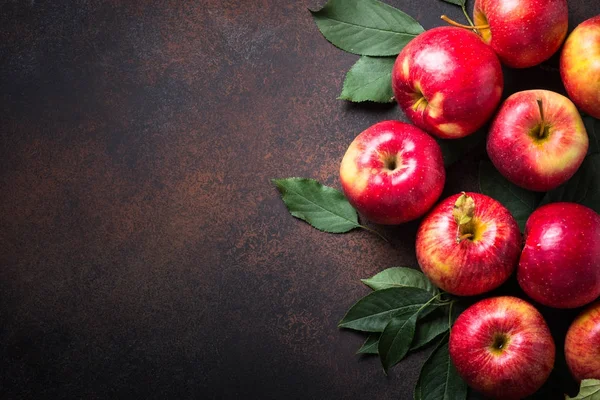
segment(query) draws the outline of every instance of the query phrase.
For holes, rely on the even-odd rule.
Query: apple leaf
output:
[[[380,272],[369,279],[362,279],[361,281],[372,289],[377,290],[394,287],[414,287],[426,290],[433,295],[437,295],[439,291],[422,272],[414,269],[402,267],[393,267]]]
[[[463,225],[469,223],[472,219],[474,215],[475,209],[475,204],[473,198],[467,195],[464,191],[458,198],[455,203],[453,209],[453,215],[455,222],[459,225]]]
[[[600,214],[600,154],[594,154],[586,157],[577,172],[564,184],[546,193],[542,200],[541,204],[566,201],[578,203],[591,208]]]
[[[397,9],[377,0],[329,0],[320,11],[311,11],[315,22],[325,38],[337,47],[345,51],[355,54],[373,56],[396,56],[408,42],[425,30],[418,22],[408,15]]]
[[[396,316],[407,312],[419,310],[434,298],[431,293],[422,289],[410,287],[393,287],[375,291],[364,297],[354,304],[339,323],[338,327],[361,331],[372,332],[383,332],[389,321]]]
[[[479,169],[479,186],[482,193],[495,199],[505,206],[511,213],[517,222],[522,232],[529,216],[538,206],[540,199],[540,194],[526,190],[517,186],[510,182],[500,174],[491,162],[487,161],[481,161]]]
[[[461,7],[465,6],[466,2],[466,0],[441,0],[447,3],[453,4]]]
[[[600,120],[594,118],[590,116],[585,116],[583,119],[586,129],[588,135],[589,141],[588,155],[600,153]]]
[[[359,227],[357,212],[350,204],[341,192],[333,188],[325,186],[314,180],[305,178],[289,178],[285,179],[272,179],[282,195],[282,199],[292,215],[307,222],[319,230],[331,233],[343,233]]]
[[[600,400],[600,380],[594,379],[584,379],[581,383],[579,394],[575,397],[570,397],[566,394],[565,399],[570,400]]]
[[[410,350],[416,350],[425,346],[435,339],[435,338],[449,330],[448,318],[447,313],[443,313],[441,309],[437,309],[427,316],[419,320],[416,329]]]
[[[372,101],[382,103],[390,103],[394,101],[391,79],[392,69],[395,61],[395,57],[375,57],[363,56],[358,60],[348,72],[344,81],[342,93],[340,95],[339,99],[348,100],[354,102]]]
[[[414,392],[414,400],[462,400],[467,398],[467,385],[458,374],[449,356],[448,343],[449,334],[445,334],[436,348],[425,362],[421,370]]]
[[[379,339],[378,350],[385,373],[393,366],[402,360],[408,352],[414,336],[418,316],[421,309],[407,311],[392,318],[386,326]]]
[[[357,354],[378,354],[378,343],[380,335],[380,334],[375,333],[371,333],[367,338],[361,347],[357,352]]]

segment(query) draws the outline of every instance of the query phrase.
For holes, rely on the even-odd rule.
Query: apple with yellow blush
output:
[[[383,121],[368,128],[357,136],[346,151],[340,166],[340,179],[345,194],[350,203],[365,217],[372,222],[390,225],[402,223],[419,218],[427,212],[439,198],[445,184],[445,171],[440,147],[435,140],[417,127],[398,121]]]

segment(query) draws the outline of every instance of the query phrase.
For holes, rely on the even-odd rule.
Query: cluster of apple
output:
[[[412,40],[397,57],[392,74],[392,84],[397,103],[414,125],[393,121],[380,122],[363,131],[351,144],[340,165],[340,179],[347,198],[360,213],[377,224],[398,224],[425,216],[417,232],[416,251],[420,268],[434,284],[449,293],[462,296],[482,294],[500,286],[516,270],[519,284],[526,294],[539,303],[556,308],[582,307],[600,297],[600,216],[591,209],[574,203],[552,203],[536,209],[527,221],[523,238],[514,217],[501,203],[480,193],[462,193],[449,197],[430,210],[439,199],[446,179],[440,147],[430,135],[443,139],[456,139],[474,133],[493,117],[487,141],[488,155],[501,174],[515,184],[533,191],[549,191],[567,181],[577,171],[588,151],[588,136],[576,105],[588,114],[600,119],[600,15],[579,25],[567,39],[561,54],[560,73],[570,98],[543,89],[515,93],[499,106],[503,90],[501,62],[512,68],[535,66],[556,53],[566,38],[568,22],[567,0],[546,0],[528,8],[524,1],[476,0],[474,7],[474,26],[433,28]],[[449,348],[455,367],[468,384],[488,396],[505,399],[522,398],[539,390],[554,366],[555,344],[543,317],[531,304],[514,297],[495,297],[478,302],[460,315],[452,329]],[[567,361],[575,379],[600,378],[600,303],[586,310],[571,326],[565,345]]]

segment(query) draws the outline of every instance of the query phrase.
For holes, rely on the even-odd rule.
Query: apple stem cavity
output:
[[[464,240],[473,238],[473,226],[472,222],[475,211],[475,203],[473,198],[469,196],[464,192],[462,193],[455,202],[453,210],[453,215],[454,219],[457,224],[456,241],[457,245]]]
[[[489,29],[490,25],[489,24],[481,25],[470,25],[472,26],[461,24],[451,19],[445,15],[442,15],[440,18],[449,24],[456,27],[472,30]]]
[[[422,108],[426,108],[428,103],[425,97],[423,96],[424,97],[420,97],[412,107],[414,111],[418,111],[420,106],[424,104],[424,107]]]

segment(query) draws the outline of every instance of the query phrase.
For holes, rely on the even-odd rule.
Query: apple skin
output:
[[[578,107],[591,116],[600,119],[600,14],[577,26],[567,39],[563,48],[560,61],[560,71],[563,82],[569,96]]]
[[[445,171],[440,147],[435,140],[417,127],[397,121],[383,121],[370,127],[358,135],[349,147],[343,158],[340,169],[340,178],[344,192],[350,203],[363,215],[372,222],[389,225],[402,223],[418,218],[426,213],[438,199],[443,189],[445,181]]]
[[[504,64],[509,67],[516,68],[525,68],[535,66],[548,59],[559,49],[566,36],[568,28],[568,9],[566,0],[476,0],[474,4],[473,16],[475,25],[485,25],[489,24],[489,28],[479,30],[485,42],[490,45]]]
[[[476,193],[465,193],[475,201],[474,226],[474,240],[465,239],[458,243],[456,242],[458,226],[453,216],[453,208],[460,194],[453,195],[439,203],[422,222],[418,230],[416,240],[416,254],[419,265],[426,276],[438,287],[452,294],[466,296],[481,294],[500,286],[515,270],[520,252],[521,236],[518,225],[508,210],[498,202],[490,197]]]
[[[600,379],[600,302],[597,302],[582,312],[574,321],[569,328],[565,342],[565,354],[567,363],[572,374],[578,381],[585,379]]]
[[[574,104],[567,98],[557,93],[545,90],[528,90],[513,94],[502,104],[491,126],[487,142],[487,151],[491,160],[502,175],[515,184],[526,189],[536,191],[547,191],[555,188],[570,179],[580,166],[587,154],[589,142],[585,127],[580,115]],[[547,134],[541,139],[538,134],[542,120],[537,100],[541,100]]]
[[[503,77],[500,62],[492,50],[482,42],[481,38],[469,30],[452,27],[439,27],[424,32],[408,43],[397,57],[392,73],[392,85],[396,100],[409,119],[418,127],[440,138],[460,138],[475,132],[490,118],[500,101],[503,88]]]
[[[541,314],[530,304],[516,297],[505,296],[485,299],[471,306],[460,315],[451,329],[449,348],[450,357],[461,377],[474,389],[491,398],[507,400],[523,398],[536,392],[545,383],[553,368],[555,357],[555,345],[547,324]]]
[[[540,207],[531,214],[526,223],[524,236],[525,242],[517,270],[517,276],[519,284],[526,294],[540,303],[554,308],[576,308],[591,302],[600,296],[600,216],[590,208],[574,203],[553,203]]]

